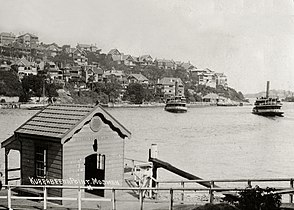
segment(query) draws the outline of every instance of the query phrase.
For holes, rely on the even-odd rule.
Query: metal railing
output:
[[[209,198],[208,202],[213,203],[214,199],[214,192],[221,192],[228,191],[237,192],[245,189],[232,187],[228,188],[214,187],[214,183],[227,182],[244,182],[251,186],[252,182],[290,182],[290,187],[282,187],[276,188],[276,194],[290,194],[290,203],[294,202],[293,201],[293,195],[294,191],[293,184],[293,178],[281,178],[277,179],[234,179],[212,180],[192,180],[170,181],[157,181],[157,187],[90,187],[90,189],[96,189],[108,191],[111,191],[111,197],[106,197],[88,198],[82,197],[82,192],[87,189],[89,190],[89,185],[88,187],[80,186],[64,186],[42,185],[3,185],[7,190],[7,196],[0,196],[0,199],[7,199],[7,205],[8,209],[12,209],[12,200],[16,199],[20,199],[35,200],[43,201],[43,209],[47,209],[48,205],[48,201],[52,200],[65,201],[77,201],[77,209],[82,210],[82,201],[91,202],[110,202],[113,210],[117,210],[117,202],[139,202],[140,210],[143,210],[144,205],[143,204],[147,202],[168,203],[169,210],[172,210],[175,203],[177,203],[174,196],[175,192],[181,192],[181,199],[177,202],[180,204],[187,203],[189,202],[184,202],[184,194],[186,191],[201,192],[205,192],[209,194]],[[17,188],[38,188],[42,190],[42,196],[37,197],[29,196],[20,196],[12,195],[12,190]],[[72,189],[77,191],[76,197],[48,197],[48,189]],[[147,191],[152,191],[157,193],[160,191],[168,191],[169,195],[169,200],[155,200],[145,199],[144,195]],[[117,199],[117,192],[120,191],[138,191],[139,199],[135,200]],[[185,187],[184,183],[199,183],[202,182],[211,182],[211,188]],[[159,187],[159,183],[181,183],[182,187]]]
[[[287,190],[282,193],[285,194],[289,194],[289,203],[293,203],[293,196],[294,178],[264,178],[262,179],[226,179],[206,180],[165,180],[167,181],[154,180],[156,184],[156,188],[159,188],[160,183],[161,184],[180,184],[183,190],[184,188],[185,190],[185,184],[192,183],[210,183],[210,188],[207,189],[223,189],[221,188],[217,188],[215,184],[218,183],[246,183],[248,187],[252,187],[252,184],[255,183],[259,184],[262,183],[274,182],[278,183],[285,182],[289,182],[289,188],[283,187],[274,188],[277,190]],[[213,190],[210,194],[210,201],[214,200],[213,199],[213,191],[221,191],[219,190]],[[184,191],[183,191],[181,196],[181,200],[184,201]],[[239,188],[235,188],[233,189],[237,189]]]

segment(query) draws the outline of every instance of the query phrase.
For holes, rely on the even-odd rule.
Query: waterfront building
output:
[[[39,112],[17,129],[15,130],[14,135],[1,143],[2,148],[5,148],[5,183],[8,184],[9,170],[10,168],[8,162],[10,150],[14,150],[19,151],[20,155],[19,157],[21,174],[20,181],[22,185],[45,184],[81,186],[85,186],[89,185],[93,186],[122,187],[124,180],[124,147],[126,138],[130,138],[131,134],[126,128],[100,106],[72,105],[51,105]],[[58,197],[76,197],[76,190],[60,189],[52,189],[48,188],[48,197],[60,196]],[[111,191],[97,190],[86,190],[82,192],[82,197],[88,198],[94,196],[111,197]],[[36,194],[38,189],[26,189],[29,193]],[[65,205],[72,201],[63,201]]]
[[[214,104],[216,104],[218,101],[219,103],[220,97],[218,94],[212,93],[210,93],[208,94],[203,97],[202,96],[202,101],[204,102],[208,102]]]
[[[184,97],[184,85],[181,79],[179,78],[177,78],[165,77],[158,81],[157,86],[157,87],[160,91],[161,96],[166,99],[167,98],[172,97],[176,95],[176,84],[177,86],[177,95],[180,96]]]

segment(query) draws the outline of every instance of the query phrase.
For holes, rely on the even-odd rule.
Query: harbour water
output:
[[[111,114],[132,133],[132,138],[126,140],[125,153],[125,157],[137,160],[147,161],[148,157],[148,150],[152,144],[157,144],[159,152],[159,159],[166,161],[181,169],[206,179],[251,178],[267,178],[294,177],[294,103],[285,103],[283,107],[285,113],[285,117],[268,118],[251,114],[252,106],[234,107],[201,107],[189,108],[187,113],[179,114],[170,113],[163,110],[163,107],[137,108],[108,108],[107,111]],[[0,109],[0,140],[1,142],[13,134],[14,130],[38,111],[15,109]],[[181,178],[167,172],[159,171],[159,179],[179,179]],[[4,152],[2,148],[0,154],[0,171],[3,171],[4,165]]]

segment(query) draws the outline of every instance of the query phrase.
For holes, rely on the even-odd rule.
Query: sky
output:
[[[172,59],[176,61],[190,62],[198,68],[208,68],[216,72],[223,73],[227,76],[229,86],[243,93],[253,93],[264,91],[266,86],[266,81],[271,81],[271,89],[280,89],[294,91],[294,0],[288,0],[154,0],[6,0],[0,0],[0,32],[12,32],[18,35],[28,32],[38,36],[40,42],[49,43],[55,42],[60,45],[69,44],[73,47],[78,43],[87,44],[94,44],[106,54],[110,49],[116,48],[125,54],[130,54],[136,56],[149,54],[154,58]]]

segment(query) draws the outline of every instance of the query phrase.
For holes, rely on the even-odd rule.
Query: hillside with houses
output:
[[[53,101],[62,95],[70,96],[71,100],[64,102],[79,103],[106,103],[110,102],[119,103],[123,102],[139,104],[149,102],[163,102],[169,97],[175,95],[175,85],[178,84],[178,94],[187,98],[188,102],[207,101],[214,100],[219,97],[239,101],[245,100],[242,93],[236,91],[228,85],[228,81],[225,73],[220,73],[208,68],[200,68],[188,61],[180,61],[172,59],[160,58],[155,58],[151,55],[132,55],[124,53],[118,49],[112,49],[108,52],[103,52],[100,48],[93,44],[83,44],[79,43],[74,47],[67,45],[60,46],[55,43],[44,44],[35,34],[27,33],[17,36],[13,33],[3,32],[0,35],[0,96],[19,97],[19,101],[24,102],[28,101],[33,97],[46,97]],[[208,97],[213,95],[213,99]]]

